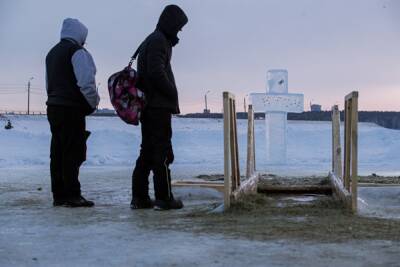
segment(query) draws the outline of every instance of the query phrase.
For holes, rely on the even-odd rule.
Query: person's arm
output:
[[[100,99],[96,89],[96,80],[95,82],[96,67],[93,59],[89,52],[84,49],[78,49],[74,54],[71,59],[75,76],[77,80],[77,84],[79,87],[81,92],[91,107],[95,109],[99,103]]]
[[[167,56],[167,48],[162,39],[156,39],[149,42],[147,48],[147,72],[150,80],[155,90],[156,90],[163,94],[169,98],[173,99],[177,98],[177,91],[174,83],[169,78],[166,71],[166,65],[168,61]]]

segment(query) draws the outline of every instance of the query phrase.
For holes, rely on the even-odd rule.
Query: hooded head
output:
[[[61,39],[72,39],[78,43],[78,44],[83,46],[86,40],[88,34],[88,30],[86,26],[79,21],[78,19],[66,18],[63,22],[61,33]]]
[[[157,29],[163,32],[166,36],[171,42],[174,47],[178,43],[179,39],[177,36],[178,33],[188,21],[187,17],[182,9],[176,5],[167,5],[161,14],[157,25]]]

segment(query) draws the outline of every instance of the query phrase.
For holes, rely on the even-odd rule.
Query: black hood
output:
[[[179,40],[177,36],[178,33],[188,21],[187,17],[183,10],[177,5],[167,5],[161,14],[157,25],[157,29],[164,33],[171,42],[173,46],[177,44]]]

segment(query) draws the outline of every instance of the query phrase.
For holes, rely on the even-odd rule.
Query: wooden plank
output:
[[[335,176],[335,174],[331,172],[330,174],[329,172],[329,176],[331,183],[334,196],[340,200],[347,209],[352,209],[352,201],[350,192],[344,187],[342,182],[339,178]]]
[[[172,186],[177,187],[194,187],[207,188],[214,189],[222,193],[224,193],[225,189],[224,184],[223,182],[219,182],[199,181],[187,181],[181,180],[183,181],[172,181]]]
[[[350,152],[351,144],[351,130],[350,132],[351,126],[351,122],[350,113],[351,115],[350,109],[351,109],[350,105],[350,101],[346,100],[345,103],[345,136],[344,143],[345,141],[344,162],[344,167],[343,180],[344,186],[348,191],[350,188],[350,178],[351,168],[350,170],[351,162],[351,156]]]
[[[231,185],[232,189],[230,190],[233,192],[239,187],[240,183],[240,175],[238,175],[238,167],[239,169],[238,160],[238,150],[237,146],[236,125],[235,103],[233,99],[230,99],[230,145],[231,149],[230,153],[231,165],[231,178],[232,180]]]
[[[255,173],[241,185],[240,177],[239,158],[239,151],[237,135],[237,120],[235,100],[233,95],[228,92],[224,92],[223,95],[224,121],[224,210],[229,209],[233,201],[235,201],[243,195],[257,192],[257,185],[259,178],[258,174]],[[254,122],[251,128],[254,136]],[[202,182],[197,186],[205,186]],[[253,148],[254,150],[254,137],[253,139]]]
[[[224,122],[224,206],[226,209],[230,207],[231,203],[230,199],[231,195],[231,174],[230,167],[231,169],[230,155],[231,151],[230,150],[230,113],[229,108],[230,92],[223,92],[223,108],[224,114],[223,112]]]
[[[253,174],[255,170],[255,166],[254,160],[255,156],[254,145],[254,114],[253,110],[252,105],[248,105],[248,123],[247,144],[247,156],[246,175],[246,179],[250,178]]]
[[[240,174],[239,155],[239,151],[237,133],[237,121],[236,104],[234,99],[233,101],[233,105],[232,109],[233,113],[233,123],[234,129],[233,127],[234,142],[235,148],[233,156],[235,160],[235,176],[236,188],[239,188],[240,186]]]
[[[233,140],[234,139],[233,130],[233,114],[232,105],[233,100],[231,99],[229,99],[229,109],[230,123],[229,127],[230,149],[230,155],[229,155],[231,163],[231,177],[230,175],[231,183],[231,194],[236,188],[235,175],[236,173],[235,168],[236,168],[235,164],[235,160],[233,156],[235,152],[235,148]]]
[[[353,97],[351,101],[352,106],[351,109],[351,147],[351,161],[352,159],[351,168],[351,186],[352,204],[352,208],[353,212],[357,212],[358,192],[358,186],[357,188],[358,180],[358,92],[353,92]]]
[[[254,108],[253,110],[253,142],[252,140],[253,146],[253,169],[255,173],[256,169],[256,156],[255,152],[256,154],[255,149],[255,128],[254,113]]]
[[[220,181],[211,181],[199,179],[190,179],[186,180],[172,180],[171,183],[174,184],[183,184],[181,183],[188,184],[204,184],[217,185],[221,185],[223,186],[224,184],[222,180]]]
[[[336,145],[335,140],[335,130],[336,132],[334,121],[335,121],[335,117],[334,110],[336,106],[336,105],[332,107],[331,112],[332,127],[331,138],[332,141],[331,146],[331,171],[335,173],[336,166],[335,157],[335,149]]]
[[[336,105],[332,107],[332,170],[338,178],[343,179],[342,172],[342,163],[341,154],[340,133],[340,113],[337,105]]]

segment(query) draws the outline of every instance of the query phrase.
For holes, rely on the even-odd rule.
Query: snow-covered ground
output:
[[[269,166],[265,164],[265,128],[264,121],[256,121],[256,153],[258,170],[280,174],[296,175],[315,174],[327,174],[331,166],[331,124],[327,122],[288,121],[288,164],[284,166]],[[173,165],[174,174],[180,178],[190,178],[199,174],[223,173],[223,121],[214,119],[190,119],[176,118],[173,120],[175,161]],[[88,143],[88,159],[84,166],[88,167],[132,167],[139,151],[140,139],[140,127],[129,126],[116,117],[88,117],[87,126],[92,133]],[[16,116],[11,118],[15,129],[9,130],[0,127],[0,168],[43,167],[48,166],[50,134],[47,119],[43,116]],[[387,129],[368,123],[359,123],[359,173],[367,175],[373,173],[384,175],[400,175],[399,155],[400,145],[400,131]],[[240,165],[243,173],[245,164],[247,120],[238,120],[238,130],[240,154]]]
[[[174,194],[185,202],[184,210],[159,213],[152,210],[132,212],[129,208],[132,167],[138,153],[140,141],[140,128],[126,125],[117,118],[106,118],[92,117],[88,119],[88,129],[93,132],[88,143],[88,160],[82,170],[80,178],[84,195],[97,203],[93,209],[52,208],[48,166],[50,133],[46,118],[38,116],[26,117],[11,117],[15,129],[9,130],[0,127],[0,266],[247,266],[397,266],[399,261],[399,242],[395,240],[352,240],[344,242],[314,241],[305,242],[294,239],[270,240],[259,241],[225,233],[209,233],[196,230],[198,226],[191,220],[199,212],[204,215],[222,202],[222,195],[210,189],[174,189]],[[330,168],[331,130],[329,122],[289,122],[288,166],[268,166],[264,164],[265,158],[264,121],[256,121],[256,148],[258,170],[291,175],[316,174],[327,174]],[[223,173],[222,121],[202,119],[174,119],[173,124],[176,161],[173,165],[174,178],[185,179],[201,174]],[[389,130],[370,124],[360,123],[360,172],[366,174],[400,174],[397,153],[400,147],[400,131]],[[359,192],[363,201],[359,207],[363,214],[386,217],[388,211],[392,218],[399,218],[399,206],[400,188],[387,189],[361,188]],[[246,129],[246,120],[238,120],[241,171],[245,165]],[[221,223],[230,227],[237,222],[233,220]]]
[[[161,212],[150,210],[131,211],[129,207],[130,195],[130,170],[110,167],[85,168],[81,174],[81,181],[85,196],[95,201],[96,207],[88,209],[70,209],[61,207],[53,208],[48,175],[44,168],[33,167],[0,173],[0,266],[163,266],[345,266],[398,266],[400,243],[394,239],[390,240],[350,240],[341,242],[326,240],[322,242],[318,240],[304,241],[293,238],[272,240],[260,240],[249,238],[227,231],[219,233],[199,230],[199,222],[191,219],[201,215],[207,221],[206,212],[222,202],[222,194],[210,189],[174,189],[174,194],[185,202],[185,208],[177,211]],[[230,229],[235,229],[236,222],[232,218],[218,224],[226,225]],[[240,227],[252,228],[251,223]],[[283,220],[275,217],[272,220]]]

